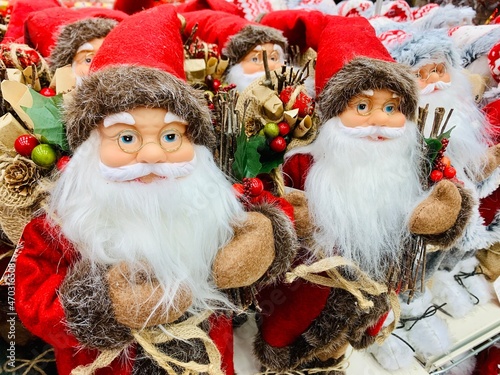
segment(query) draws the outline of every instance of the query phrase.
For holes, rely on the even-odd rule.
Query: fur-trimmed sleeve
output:
[[[65,314],[69,331],[87,348],[106,349],[121,349],[133,340],[130,329],[116,321],[113,310],[106,278],[106,268],[102,266],[93,266],[87,261],[79,261],[71,269],[64,280],[59,291],[60,298]]]

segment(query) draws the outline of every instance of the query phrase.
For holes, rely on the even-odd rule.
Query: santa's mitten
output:
[[[311,238],[313,227],[312,221],[310,217],[307,199],[306,194],[302,191],[297,190],[282,196],[294,207],[294,216],[295,230],[299,239],[307,239]]]
[[[427,239],[428,243],[439,246],[442,248],[448,248],[461,238],[464,230],[471,218],[474,202],[473,198],[469,191],[460,186],[455,184],[449,180],[441,180],[435,185],[430,193],[412,212],[409,222],[409,230],[414,234],[419,235]]]
[[[383,368],[389,371],[395,371],[409,367],[413,362],[414,356],[414,352],[407,341],[407,333],[404,328],[400,328],[393,331],[382,344],[375,343],[368,347],[368,351],[377,361]]]
[[[117,321],[114,313],[113,304],[109,296],[109,290],[106,278],[106,267],[93,264],[87,261],[80,261],[73,266],[66,276],[59,290],[59,297],[65,313],[67,328],[84,347],[100,349],[115,349],[122,348],[133,341],[132,334],[130,328]]]
[[[180,318],[192,304],[192,293],[182,286],[174,290],[168,292],[174,295],[168,300],[165,299],[166,292],[152,273],[148,266],[132,268],[129,264],[122,262],[110,268],[107,274],[107,279],[110,298],[112,302],[114,313],[117,321],[124,325],[133,329],[142,329],[146,327],[173,322]]]
[[[445,304],[442,309],[444,310],[455,318],[461,318],[471,311],[474,306],[474,301],[461,285],[456,281],[454,276],[458,271],[458,267],[450,271],[448,270],[440,270],[436,271],[430,281],[430,287],[433,298],[433,303],[439,306]]]
[[[222,289],[238,288],[251,286],[257,283],[261,286],[273,283],[278,277],[282,277],[289,268],[298,248],[296,235],[291,220],[286,211],[293,210],[286,201],[273,197],[269,192],[264,192],[258,201],[252,202],[251,210],[248,214],[248,219],[240,226],[235,228],[235,233],[232,241],[219,251],[213,266],[213,272],[216,285]]]
[[[234,236],[230,243],[221,249],[217,255],[213,265],[213,273],[215,282],[218,287],[222,289],[236,288],[240,287],[249,286],[257,281],[266,271],[274,260],[275,255],[272,223],[270,219],[258,212],[249,212],[247,220],[240,226],[234,228]]]

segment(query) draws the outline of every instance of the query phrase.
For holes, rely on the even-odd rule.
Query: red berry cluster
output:
[[[234,188],[240,201],[246,205],[251,203],[253,199],[259,197],[264,191],[264,184],[262,180],[258,178],[254,177],[255,178],[243,178],[242,184],[237,183],[233,185],[233,189]]]
[[[456,170],[452,165],[451,167],[451,162],[449,158],[444,155],[449,142],[448,138],[443,138],[441,141],[442,148],[438,152],[435,160],[434,161],[434,167],[430,174],[429,178],[434,182],[437,182],[443,179],[443,178],[452,179],[456,176]]]

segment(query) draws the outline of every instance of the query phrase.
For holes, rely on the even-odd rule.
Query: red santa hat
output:
[[[260,21],[261,25],[272,27],[281,31],[290,45],[296,45],[303,52],[310,48],[316,51],[321,33],[328,18],[323,12],[312,10],[306,12],[302,9],[289,9],[270,12],[262,17]]]
[[[140,107],[148,107],[163,108],[186,120],[188,124],[187,134],[194,143],[211,147],[214,141],[213,129],[209,111],[200,92],[192,88],[184,81],[183,56],[183,44],[180,33],[181,23],[172,5],[161,5],[130,16],[120,23],[109,33],[93,60],[90,69],[90,74],[75,91],[72,102],[65,106],[64,119],[66,124],[68,143],[73,150],[86,140],[92,131],[108,115]]]
[[[418,101],[418,91],[414,76],[407,66],[396,63],[387,50],[377,38],[374,30],[368,21],[362,17],[345,18],[332,16],[328,24],[321,35],[318,50],[318,57],[316,67],[316,90],[318,98],[318,106],[322,120],[326,120],[337,116],[345,110],[351,98],[366,90],[375,89],[387,89],[400,95],[401,101],[401,110],[408,119],[414,119]]]
[[[343,0],[338,4],[337,9],[339,15],[347,17],[356,17],[366,15],[370,15],[373,11],[373,7],[374,5],[372,1],[368,0]]]
[[[413,18],[412,12],[410,6],[406,1],[402,0],[394,0],[388,1],[383,3],[380,16],[384,16],[397,22],[402,22],[411,21]]]
[[[49,57],[49,64],[52,72],[55,72],[56,69],[72,63],[75,56],[81,46],[95,39],[104,38],[119,22],[109,18],[99,18],[88,18],[71,23],[62,27]]]
[[[102,8],[89,7],[89,8],[74,8],[54,7],[30,13],[25,22],[25,43],[36,49],[45,57],[49,56],[61,32],[61,28],[67,25],[84,19],[95,18],[100,20],[92,22],[87,26],[78,25],[78,27],[70,28],[62,37],[66,40],[61,44],[61,48],[57,49],[56,54],[62,54],[61,58],[55,58],[58,63],[63,60],[67,60],[65,56],[66,54],[73,56],[80,45],[92,39],[105,36],[110,30],[108,21],[98,22],[104,19],[109,20],[121,21],[128,16],[123,12]],[[84,41],[79,45],[67,45],[70,44],[78,44],[79,41]],[[64,51],[67,47],[68,51]]]
[[[500,41],[494,45],[490,50],[488,54],[488,63],[491,74],[494,79],[497,83],[500,83]]]
[[[273,43],[278,45],[286,52],[287,41],[281,32],[273,27],[263,26],[230,13],[210,10],[203,10],[199,11],[183,13],[182,14],[186,21],[184,35],[190,35],[195,25],[199,28],[196,34],[202,41],[209,43],[217,44],[222,52],[229,60],[229,65],[231,66],[237,63],[246,55],[258,45],[266,43]]]
[[[13,3],[10,19],[8,26],[2,42],[4,43],[18,41],[19,43],[22,39],[24,34],[24,25],[25,21],[30,14],[30,13],[41,10],[56,7],[60,8],[60,3],[56,0],[39,0],[35,1],[31,0],[18,0]]]

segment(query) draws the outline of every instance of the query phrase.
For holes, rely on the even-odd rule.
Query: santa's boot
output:
[[[367,347],[368,352],[372,354],[379,364],[385,369],[389,371],[395,371],[409,367],[412,364],[414,356],[414,351],[408,342],[407,337],[407,331],[403,328],[398,328],[381,344],[375,343],[368,348]]]
[[[474,306],[474,301],[468,293],[464,292],[464,288],[457,282],[454,276],[459,273],[459,267],[458,264],[451,270],[446,270],[444,269],[436,271],[430,282],[430,286],[433,297],[433,303],[437,305],[445,304],[443,309],[452,316],[456,318],[461,318],[468,314]]]

